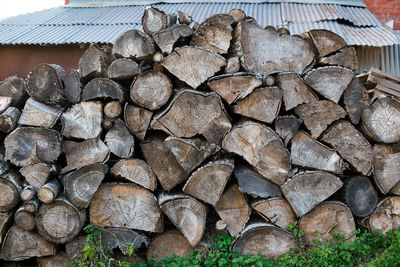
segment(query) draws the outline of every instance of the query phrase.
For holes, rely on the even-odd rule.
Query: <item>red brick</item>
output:
[[[383,8],[381,6],[377,7],[379,6],[368,6],[368,9],[372,12],[377,11],[379,11]]]
[[[394,16],[395,17],[400,16],[400,11],[396,11],[398,12],[389,12],[389,16]]]
[[[390,1],[377,1],[376,0],[375,5],[380,5],[378,6],[383,5],[388,5],[388,2]]]
[[[372,0],[364,0],[364,3],[369,6],[372,5],[374,5],[374,2],[376,1]]]
[[[394,25],[394,30],[400,30],[400,22],[396,23]]]

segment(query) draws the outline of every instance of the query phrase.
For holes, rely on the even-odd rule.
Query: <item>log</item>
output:
[[[110,150],[108,148],[100,139],[96,138],[97,139],[89,139],[82,142],[66,141],[63,142],[63,146],[66,157],[67,166],[62,169],[61,173],[65,173],[78,168],[84,166],[94,163],[100,163],[104,162],[108,159]]]
[[[278,115],[281,106],[282,98],[283,91],[277,87],[264,87],[255,90],[245,98],[238,101],[233,107],[233,112],[244,116],[258,120],[267,123],[272,123]]]
[[[80,78],[83,82],[87,82],[95,78],[100,77],[107,77],[107,70],[110,63],[110,56],[101,48],[96,44],[92,43],[82,56],[79,61],[79,72]]]
[[[75,207],[63,196],[61,196],[53,201],[52,203],[42,204],[39,208],[36,214],[36,227],[39,233],[46,239],[54,243],[61,244],[68,242],[78,235],[84,225],[86,218],[86,210],[84,209],[80,210]]]
[[[112,126],[113,125],[113,121],[107,118],[104,118],[101,123],[101,127],[102,126],[104,130],[109,130]]]
[[[289,115],[285,116],[279,116],[275,119],[274,126],[275,131],[278,135],[280,137],[283,139],[285,146],[287,146],[289,142],[295,134],[296,134],[303,122],[303,120],[292,115]]]
[[[280,187],[264,177],[249,166],[244,164],[235,165],[234,174],[238,182],[239,190],[244,193],[248,194],[254,197],[260,197],[264,198],[273,197],[278,197],[282,196],[280,189]]]
[[[112,62],[108,68],[107,75],[109,79],[118,80],[116,81],[124,80],[128,80],[132,79],[141,73],[141,70],[138,64],[134,61],[130,59],[127,59],[123,58],[121,59],[117,59]]]
[[[30,185],[26,185],[28,186],[24,186],[24,187],[20,192],[19,194],[22,201],[28,201],[32,199],[36,196],[37,190],[36,188]]]
[[[220,236],[228,236],[227,224],[222,220],[218,220],[215,224],[215,234]]]
[[[75,104],[81,101],[81,97],[82,89],[79,74],[75,69],[71,69],[71,71],[65,76],[64,81],[64,94],[68,101],[74,104]]]
[[[201,48],[188,46],[176,48],[172,53],[165,58],[161,65],[180,80],[186,83],[190,86],[195,89],[217,72],[226,65],[225,59],[218,54]]]
[[[350,121],[354,124],[358,124],[360,120],[363,109],[368,106],[368,101],[365,99],[366,89],[357,77],[354,77],[347,88],[345,90],[343,94],[343,98],[344,106],[348,114]]]
[[[232,25],[234,22],[233,16],[226,14],[217,14],[208,18],[202,23],[199,26],[193,36],[191,41],[191,45],[203,48],[222,54],[226,54],[228,51],[232,37],[232,32],[233,30]]]
[[[317,30],[312,30],[308,31],[309,36],[311,37],[318,51],[320,57],[326,56],[343,48],[347,45],[343,38],[338,35],[337,34],[327,30],[319,29]]]
[[[344,185],[339,192],[340,198],[349,208],[351,212],[354,216],[361,217],[366,217],[370,215],[376,207],[378,203],[378,195],[372,183],[368,177],[362,176],[353,176],[342,180],[344,181]]]
[[[124,255],[129,249],[127,246],[128,243],[131,244],[134,249],[138,249],[143,246],[147,248],[149,244],[149,240],[146,235],[129,229],[119,228],[103,228],[101,235],[101,243],[103,247],[107,248],[107,247],[112,249],[119,248]]]
[[[326,172],[318,171],[314,172],[309,172],[298,174],[288,181],[281,187],[283,194],[299,218],[300,217],[307,213],[320,203],[332,195],[343,186],[343,182],[336,176]]]
[[[333,65],[342,66],[350,69],[354,71],[357,67],[357,60],[356,49],[353,47],[344,47],[338,51],[334,54],[319,58],[319,63],[325,64],[328,65]]]
[[[346,242],[353,242],[356,236],[355,232],[356,230],[354,218],[349,208],[341,202],[337,201],[327,201],[320,204],[311,211],[302,217],[299,222],[299,228],[305,232],[305,243],[310,246],[317,245],[314,241],[315,239],[324,243],[329,242],[338,234],[345,237]]]
[[[98,137],[101,133],[101,124],[103,112],[103,106],[101,102],[89,101],[87,102],[82,102],[75,104],[70,108],[68,109],[62,114],[61,119],[63,125],[61,133],[64,136],[68,138],[76,138],[85,139],[94,138]]]
[[[34,198],[36,199],[32,199],[27,201],[23,203],[24,209],[29,212],[34,213],[38,210],[40,204],[38,199]]]
[[[353,72],[349,69],[337,66],[330,66],[326,67],[321,67],[314,69],[306,74],[304,78],[306,84],[327,99],[337,103],[341,97],[344,91],[348,86],[352,80],[354,76]]]
[[[131,182],[133,182],[153,192],[157,187],[157,179],[152,169],[149,164],[142,160],[138,159],[121,159],[114,164],[110,171],[113,176],[117,178],[122,178]]]
[[[120,158],[128,158],[132,156],[134,151],[134,138],[122,120],[118,119],[119,120],[114,121],[112,126],[105,136],[104,142],[108,147],[111,153],[115,155]]]
[[[375,184],[382,194],[387,194],[400,180],[400,170],[398,167],[400,163],[400,146],[394,145],[377,144],[373,146],[374,162],[374,171],[373,175]]]
[[[21,114],[20,110],[14,107],[8,107],[4,112],[0,114],[0,131],[4,133],[8,133],[15,129],[17,126],[17,124]]]
[[[65,244],[65,250],[67,254],[67,256],[71,259],[76,256],[81,255],[82,249],[88,244],[86,240],[86,236],[82,235],[78,235],[70,241]]]
[[[47,164],[43,163],[36,163],[38,164],[34,164],[28,165],[20,169],[19,171],[21,174],[29,184],[37,190],[44,185],[47,181],[52,172],[56,169],[55,168]]]
[[[317,96],[313,93],[311,89],[307,86],[302,78],[298,74],[291,72],[278,73],[276,81],[278,87],[282,89],[283,93],[283,100],[286,111],[290,110],[304,103],[309,103],[318,100]]]
[[[129,58],[134,59],[141,60],[145,59],[149,57],[155,52],[155,48],[152,39],[148,36],[144,34],[139,31],[133,29],[128,31],[124,33],[120,36],[118,38],[115,42],[112,49],[112,54],[119,58]]]
[[[3,239],[4,241],[5,235],[9,229],[12,225],[13,221],[13,213],[11,212],[0,212],[0,244],[4,244]]]
[[[146,109],[127,103],[126,104],[124,108],[124,119],[125,123],[128,128],[138,139],[143,140],[144,140],[147,130],[150,124],[153,113],[150,111]]]
[[[238,155],[242,157],[259,172],[262,176],[279,185],[283,184],[288,176],[290,169],[290,164],[289,153],[285,148],[280,138],[268,127],[262,124],[250,121],[244,121],[237,124],[225,137],[222,144],[223,149],[227,151]]]
[[[62,187],[59,181],[55,179],[53,179],[48,182],[40,188],[37,194],[38,195],[38,199],[44,203],[51,203],[58,195],[61,192],[62,188]]]
[[[116,82],[112,80],[105,78],[95,78],[90,81],[83,89],[82,94],[82,101],[94,100],[99,99],[101,100],[106,99],[110,99],[117,100],[123,102],[126,98],[126,89]]]
[[[344,163],[342,159],[336,152],[336,151],[324,145],[310,137],[309,135],[302,131],[299,131],[292,139],[291,151],[290,158],[292,164],[303,168],[307,168],[327,171],[339,174],[343,173],[344,167]]]
[[[154,63],[161,63],[163,61],[164,57],[163,53],[158,51],[157,52],[153,54],[153,59]]]
[[[155,42],[162,52],[162,53],[166,53],[168,54],[172,53],[173,50],[176,43],[182,43],[184,42],[193,35],[193,29],[186,25],[173,25],[172,27],[153,33],[152,37]],[[159,63],[163,61],[161,59],[161,61]],[[154,55],[153,58],[154,60]]]
[[[400,141],[400,132],[397,130],[400,125],[400,102],[394,99],[387,97],[378,97],[367,107],[363,111],[361,115],[361,126],[364,133],[373,140],[377,142],[386,143],[395,143]]]
[[[10,107],[13,100],[12,97],[6,96],[0,96],[0,113],[3,113],[6,109]],[[1,82],[0,85],[1,87]]]
[[[172,94],[172,83],[169,79],[168,76],[158,71],[149,71],[143,73],[136,77],[132,84],[130,88],[130,97],[133,102],[138,105],[151,110],[157,110],[162,106],[167,103]]]
[[[20,199],[20,193],[22,189],[22,180],[20,176],[15,171],[11,170],[0,176],[0,211],[3,212],[11,210],[16,207]]]
[[[227,116],[223,105],[219,96],[215,93],[205,93],[188,89],[179,91],[167,108],[154,117],[151,123],[151,128],[157,130],[162,130],[171,135],[178,137],[190,138],[198,134],[204,136],[209,142],[219,144],[224,136],[231,128],[231,124]]]
[[[370,216],[368,222],[372,233],[377,233],[378,230],[382,233],[385,233],[390,230],[395,231],[400,227],[400,196],[392,196],[386,198],[379,202],[376,208]]]
[[[105,118],[112,120],[116,119],[121,115],[122,111],[122,106],[120,102],[118,101],[110,101],[104,106],[104,110],[103,110]]]
[[[90,206],[90,223],[99,227],[118,227],[141,230],[151,232],[163,232],[163,218],[161,210],[158,205],[155,196],[149,191],[141,187],[134,184],[127,184],[105,183],[100,186],[91,201]]]
[[[222,160],[212,161],[203,166],[199,168],[189,177],[182,190],[186,193],[214,206],[216,205],[222,194],[226,184],[231,175],[234,168],[234,161],[229,159],[224,159]]]
[[[218,145],[212,144],[198,138],[187,139],[170,136],[166,138],[164,142],[166,147],[169,149],[186,173],[190,173],[197,167],[206,159],[212,155],[216,153],[221,149]]]
[[[142,18],[142,23],[143,31],[148,34],[151,35],[156,32],[163,30],[171,26],[167,24],[167,15],[163,11],[153,7],[147,6],[145,6]]]
[[[191,253],[193,248],[185,237],[180,233],[176,231],[168,231],[163,233],[156,236],[151,242],[147,251],[146,255],[148,260],[153,260],[157,262],[173,254],[179,257],[185,257]]]
[[[225,72],[229,74],[232,73],[238,72],[240,69],[240,62],[239,57],[235,56],[228,58],[226,63]]]
[[[26,210],[25,210],[24,206],[22,206],[15,212],[14,217],[15,225],[20,228],[27,231],[33,230],[35,227],[35,218],[34,214]]]
[[[234,20],[234,22],[238,22],[242,20],[246,17],[246,15],[244,11],[240,9],[232,9],[227,13],[232,16]]]
[[[58,252],[56,255],[52,256],[37,258],[38,267],[63,267],[68,265],[68,263],[70,260],[65,252],[61,251],[62,252]]]
[[[52,64],[39,64],[27,75],[26,82],[26,90],[30,97],[40,102],[51,105],[53,104],[57,104],[61,105],[66,103],[66,99],[64,95],[63,82],[66,75],[65,71],[60,65]]]
[[[271,259],[279,257],[290,252],[291,249],[298,249],[295,237],[290,233],[285,230],[270,224],[264,223],[252,223],[247,226],[235,240],[231,244],[230,250],[238,250],[240,256],[249,254],[256,255],[260,254],[264,255],[269,259]]]
[[[264,76],[263,81],[262,81],[264,86],[268,86],[270,87],[275,85],[276,84],[276,80],[274,75],[270,74]]]
[[[266,73],[276,70],[281,71],[293,71],[301,75],[313,61],[315,56],[311,45],[300,37],[287,35],[282,36],[274,30],[262,28],[255,23],[244,20],[239,22],[233,34],[233,47],[236,53],[240,58],[243,67],[247,72]],[[278,42],[279,44],[279,49],[275,49]]]
[[[56,107],[48,106],[33,99],[34,98],[29,98],[26,102],[22,113],[18,120],[18,124],[22,125],[35,126],[51,128],[56,124],[59,118],[64,110],[62,108]]]
[[[232,185],[222,194],[218,202],[215,207],[216,210],[221,219],[226,223],[228,230],[231,236],[238,236],[245,226],[250,217],[251,212],[251,208],[247,202],[245,195],[241,192],[239,190],[237,185]]]
[[[193,21],[192,17],[183,12],[179,11],[177,11],[178,15],[178,20],[179,24],[181,24],[190,25]]]
[[[287,201],[283,198],[279,197],[274,197],[276,198],[272,198],[254,201],[251,205],[254,210],[262,217],[268,222],[272,223],[281,228],[286,229],[288,225],[294,223],[296,219],[294,212]]]
[[[105,177],[108,171],[108,166],[103,164],[96,163],[82,167],[62,177],[62,183],[67,196],[70,202],[76,207],[80,209],[83,208],[88,208],[91,200],[94,194],[97,190]]]
[[[9,165],[7,161],[5,160],[4,155],[4,149],[1,153],[0,151],[0,175],[1,175],[8,171],[9,169]]]
[[[167,216],[174,225],[185,237],[193,248],[201,241],[206,227],[206,209],[204,205],[199,201],[191,197],[184,195],[180,195],[178,194],[172,195],[163,194],[159,196],[159,204],[162,210]]]
[[[0,258],[9,261],[19,261],[27,259],[34,257],[41,257],[48,256],[56,254],[56,248],[54,244],[46,240],[38,233],[34,231],[28,231],[18,228],[20,227],[13,226],[7,233],[3,244],[0,253]]]
[[[11,106],[22,107],[24,106],[26,98],[27,98],[27,87],[24,79],[16,75],[15,76],[11,76],[5,79],[4,81],[0,82],[0,96],[11,97],[12,99]]]

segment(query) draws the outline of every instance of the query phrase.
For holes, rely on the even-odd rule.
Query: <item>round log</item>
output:
[[[15,225],[20,228],[27,231],[33,230],[35,227],[35,218],[34,214],[26,210],[25,210],[24,206],[22,206],[15,212],[14,217]]]
[[[24,209],[29,212],[34,213],[38,210],[40,204],[39,200],[35,198],[36,199],[27,200],[29,201],[24,202]]]
[[[8,211],[14,208],[19,203],[20,199],[20,193],[22,189],[20,177],[19,179],[18,174],[12,171],[9,171],[0,176],[0,211]]]
[[[376,209],[372,213],[369,218],[369,223],[370,229],[372,233],[377,233],[377,231],[382,232],[380,233],[385,233],[390,230],[395,231],[400,227],[400,196],[392,196],[386,198],[379,202]]]
[[[40,188],[37,195],[39,200],[45,203],[51,203],[57,196],[60,192],[62,188],[61,189],[61,184],[55,179],[52,180],[48,182]]]
[[[246,15],[244,11],[240,9],[232,9],[227,13],[232,16],[235,22],[238,22],[242,20],[246,17]]]
[[[112,54],[117,57],[122,58],[128,58],[140,60],[145,59],[150,56],[155,52],[155,48],[153,42],[150,37],[136,30],[130,30],[123,33],[115,42],[112,49]]]
[[[286,229],[288,225],[294,223],[296,219],[295,213],[294,212],[287,201],[282,198],[269,198],[269,199],[254,201],[251,205],[254,210],[262,217],[268,221],[282,228],[282,229]]]
[[[113,119],[115,119],[119,117],[122,111],[122,106],[120,102],[118,101],[109,101],[104,107],[104,113],[105,117],[112,120]]]
[[[147,251],[147,260],[153,260],[157,262],[168,256],[170,256],[173,254],[180,257],[186,257],[193,249],[193,248],[185,237],[181,233],[174,231],[169,231],[158,235],[152,240]]]
[[[32,186],[26,186],[21,190],[20,195],[20,197],[22,201],[28,201],[34,198],[37,190]]]

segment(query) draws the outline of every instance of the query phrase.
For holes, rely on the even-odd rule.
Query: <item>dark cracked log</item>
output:
[[[22,189],[22,180],[16,172],[12,171],[9,171],[0,176],[0,211],[7,211],[11,210],[16,207],[20,200],[20,193]]]
[[[74,104],[80,102],[81,98],[82,89],[80,80],[79,75],[79,73],[74,69],[70,69],[72,70],[68,73],[64,79],[64,94],[68,101]]]
[[[287,115],[289,116],[278,116],[275,120],[274,124],[275,128],[275,131],[283,140],[286,147],[292,138],[297,132],[300,128],[303,122],[303,120],[298,118],[297,117],[292,115]]]
[[[222,146],[226,151],[242,156],[250,165],[254,166],[257,171],[266,178],[279,185],[283,184],[287,178],[290,170],[290,163],[289,154],[279,137],[268,127],[262,124],[250,121],[243,121],[235,126],[224,138]]]
[[[384,199],[379,203],[374,211],[369,218],[369,226],[372,233],[377,233],[375,232],[379,230],[381,233],[385,233],[390,230],[395,231],[400,227],[400,196],[392,196]]]
[[[322,57],[337,51],[341,49],[347,45],[343,38],[336,34],[330,31],[326,30],[319,29],[317,30],[310,30],[308,33],[309,35],[312,39],[319,53],[319,56]]]
[[[103,247],[108,247],[112,249],[118,248],[124,253],[130,252],[129,251],[128,243],[135,249],[138,249],[142,247],[148,247],[149,243],[149,240],[146,235],[129,229],[119,228],[102,228],[101,241]]]
[[[87,82],[94,78],[101,77],[107,77],[107,70],[110,63],[110,56],[102,49],[96,44],[91,44],[80,59],[79,62],[79,73],[80,77],[83,82]]]
[[[356,49],[353,47],[345,47],[336,52],[335,54],[320,58],[319,61],[320,63],[328,65],[333,65],[342,66],[350,69],[354,71],[357,67],[357,62]]]
[[[173,254],[179,257],[186,257],[191,251],[192,253],[193,248],[188,241],[180,232],[174,231],[168,231],[158,235],[152,239],[146,254],[148,260],[160,261],[161,260],[172,255]]]
[[[294,212],[287,201],[283,198],[277,197],[279,198],[271,198],[260,200],[254,201],[251,205],[254,210],[262,217],[268,221],[282,228],[282,229],[286,229],[288,225],[294,223],[296,219]]]
[[[48,106],[33,99],[34,98],[29,98],[26,102],[21,115],[18,120],[18,124],[23,125],[33,126],[37,126],[51,128],[55,125],[64,110],[61,108]]]
[[[139,31],[133,29],[126,32],[121,35],[115,42],[112,49],[112,54],[117,57],[122,58],[129,58],[133,59],[142,60],[147,58],[151,56],[155,51],[154,43],[150,37],[146,35]]]
[[[16,75],[15,76],[11,76],[0,82],[0,96],[2,96],[11,97],[12,101],[11,106],[23,107],[24,104],[27,97],[27,93],[26,84],[24,79]]]
[[[376,187],[384,194],[387,194],[395,185],[399,183],[400,179],[400,171],[399,167],[400,161],[400,145],[393,145],[377,144],[373,146],[374,160],[374,171],[373,175]]]
[[[33,230],[35,227],[35,218],[34,214],[28,211],[23,207],[25,206],[22,206],[15,212],[14,217],[15,225],[20,228],[27,231]]]
[[[124,117],[125,123],[126,125],[129,129],[135,136],[141,140],[143,140],[144,139],[148,128],[150,124],[153,113],[153,112],[150,111],[146,109],[127,103],[126,104],[124,108]]]
[[[21,114],[21,111],[18,109],[14,107],[8,107],[4,112],[0,114],[0,131],[4,133],[8,133],[15,129],[17,126],[17,124]]]
[[[118,59],[112,62],[108,68],[108,78],[115,80],[127,80],[132,79],[141,73],[141,70],[138,64],[134,61],[130,59],[129,59],[121,58],[123,59]]]
[[[112,126],[105,136],[104,141],[108,147],[111,153],[112,153],[120,158],[128,158],[132,156],[134,151],[134,138],[122,120],[118,119],[119,120],[114,121]]]
[[[26,181],[37,190],[44,185],[47,181],[52,172],[56,169],[55,168],[47,164],[43,163],[38,163],[34,164],[28,165],[20,169],[19,171]]]
[[[360,120],[363,109],[368,106],[368,101],[365,99],[366,89],[357,77],[354,77],[346,89],[343,94],[343,98],[344,106],[348,114],[350,121],[354,124],[358,124]]]
[[[98,99],[102,100],[103,99],[108,99],[117,100],[123,102],[126,98],[127,94],[127,90],[120,85],[116,82],[107,78],[95,78],[90,81],[83,89],[82,94],[82,101],[94,100]]]
[[[142,160],[138,159],[121,159],[114,164],[110,171],[113,176],[118,178],[122,178],[135,183],[144,187],[152,191],[154,191],[157,187],[157,179],[152,169],[149,164]]]
[[[57,179],[53,179],[48,182],[40,188],[37,195],[38,195],[38,199],[44,203],[51,203],[58,195],[61,191],[62,190],[62,186],[61,185]]]
[[[182,42],[193,35],[193,31],[189,26],[180,24],[181,25],[174,25],[171,27],[155,33],[151,36],[159,48],[161,49],[162,53],[166,53],[169,54],[173,51],[175,43]],[[162,60],[159,62],[158,63],[162,62]]]
[[[338,177],[326,172],[317,171],[315,172],[307,172],[295,176],[284,184],[281,188],[285,197],[297,215],[300,217],[307,213],[320,203],[325,200],[337,191],[343,186],[343,182]]]

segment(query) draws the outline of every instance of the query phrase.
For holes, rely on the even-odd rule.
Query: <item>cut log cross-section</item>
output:
[[[173,254],[179,257],[186,257],[193,249],[193,248],[188,241],[180,232],[174,231],[168,231],[156,236],[151,242],[147,251],[146,255],[148,260],[152,260],[159,261]]]
[[[35,218],[34,214],[28,211],[23,207],[25,206],[22,206],[15,212],[14,217],[15,225],[24,230],[25,230],[29,231],[34,229],[35,227]]]
[[[394,145],[377,144],[373,147],[374,161],[374,171],[373,175],[375,184],[382,193],[387,194],[395,185],[399,183],[400,179],[400,171],[399,167],[400,161],[400,146]]]
[[[274,120],[275,131],[283,140],[285,145],[287,146],[289,142],[292,138],[297,132],[300,128],[303,122],[302,119],[300,119],[295,116],[291,115],[286,115],[288,116],[279,116]]]
[[[94,78],[101,77],[106,77],[108,67],[110,63],[110,56],[97,45],[92,43],[85,52],[79,61],[79,75],[83,82],[87,82]]]
[[[150,111],[144,108],[138,107],[134,105],[127,103],[126,104],[124,108],[124,117],[125,123],[126,125],[133,134],[141,140],[143,140],[144,139],[148,128],[150,124],[153,113]]]
[[[111,167],[110,173],[114,176],[118,178],[122,178],[135,183],[144,187],[152,191],[156,190],[157,184],[157,179],[151,167],[145,161],[138,159],[123,159],[116,162],[112,168]]]
[[[366,93],[366,89],[357,77],[354,77],[346,89],[343,94],[343,98],[344,106],[349,116],[350,121],[354,124],[358,124],[360,120],[363,109],[369,104],[364,97]]]
[[[112,153],[120,158],[128,158],[132,156],[134,151],[134,138],[128,129],[123,121],[119,119],[113,122],[112,126],[105,136],[104,141],[108,147],[111,153]]]
[[[336,65],[345,67],[350,69],[354,71],[357,67],[357,62],[356,49],[353,47],[344,47],[334,54],[329,56],[323,57],[319,59],[319,62],[323,64],[332,65]]]
[[[341,49],[347,45],[343,38],[336,34],[330,31],[324,30],[310,30],[308,33],[309,35],[312,39],[319,53],[319,56],[322,57],[337,51]]]
[[[54,179],[48,182],[41,187],[38,192],[38,199],[44,203],[51,203],[58,195],[61,191],[61,185],[58,180]]]
[[[282,229],[286,229],[288,225],[294,223],[296,217],[292,209],[289,204],[285,199],[281,198],[268,198],[270,199],[254,201],[252,204],[252,208],[259,214],[268,221],[282,228]]]
[[[126,59],[124,58],[122,59],[118,59],[112,62],[108,68],[108,78],[115,80],[126,80],[133,79],[133,78],[141,73],[141,70],[138,64],[134,61],[130,59]]]
[[[155,52],[155,48],[153,42],[150,37],[137,30],[131,30],[122,34],[115,42],[112,49],[112,54],[117,57],[122,58],[128,58],[141,60],[151,56]]]
[[[156,8],[147,6],[144,10],[142,18],[142,23],[143,31],[148,34],[151,35],[156,32],[163,30],[169,27],[167,15],[163,11]]]
[[[36,163],[38,164],[33,164],[25,166],[26,167],[21,168],[19,172],[23,175],[26,181],[32,186],[37,189],[38,189],[46,183],[53,169],[50,165],[43,163]]]
[[[123,102],[127,95],[126,89],[116,82],[112,80],[105,78],[95,78],[88,83],[84,88],[82,92],[82,101],[86,101],[98,99],[110,99],[117,100]]]
[[[21,114],[21,111],[18,109],[14,107],[8,107],[4,112],[0,114],[0,131],[4,133],[8,133],[15,129],[17,126],[17,124]]]
[[[53,107],[51,107],[37,101],[30,97],[26,102],[22,113],[18,120],[18,124],[22,125],[35,126],[39,126],[44,127],[51,128],[55,125],[64,109]]]
[[[185,41],[187,38],[192,36],[193,35],[193,31],[189,26],[180,24],[181,25],[174,25],[171,27],[161,31],[156,32],[152,36],[154,40],[157,45],[161,50],[164,53],[170,54],[173,50],[176,43]],[[162,62],[162,60],[156,60],[160,62],[157,63]],[[154,55],[152,60],[157,61],[155,60],[154,59]]]
[[[17,173],[16,174],[14,171],[10,171],[0,176],[0,211],[7,211],[11,210],[16,207],[18,203],[20,200],[20,193],[22,189],[21,182],[21,180]]]
[[[12,101],[11,102],[11,106],[23,107],[25,103],[25,101],[27,97],[27,86],[24,79],[16,75],[14,76],[10,76],[0,83],[0,96],[11,97]]]
[[[395,231],[400,227],[400,196],[392,196],[384,199],[379,203],[374,211],[370,216],[368,221],[371,232],[374,233],[379,230],[381,233],[385,233],[390,230]]]
[[[68,73],[64,79],[64,94],[68,101],[74,104],[78,103],[81,99],[82,87],[79,76],[79,73],[74,69],[70,69],[72,70]]]

